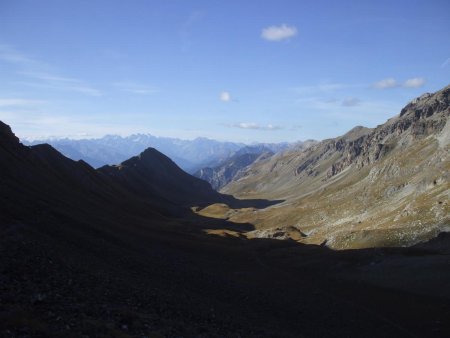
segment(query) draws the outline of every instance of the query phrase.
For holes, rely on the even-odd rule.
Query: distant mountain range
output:
[[[35,140],[31,142],[23,140],[24,145],[49,144],[66,156],[74,160],[83,160],[95,168],[105,165],[117,164],[139,154],[149,147],[154,148],[171,158],[178,165],[187,172],[191,173],[201,168],[209,166],[214,166],[229,158],[246,145],[242,143],[227,142],[223,142],[205,138],[197,138],[193,140],[183,140],[175,138],[162,137],[158,137],[148,134],[135,134],[126,137],[122,137],[117,135],[109,135],[96,139],[82,139],[78,140],[68,139],[49,139]],[[280,143],[270,144],[257,145],[266,147],[272,151],[277,152],[285,149],[291,144],[285,143]]]

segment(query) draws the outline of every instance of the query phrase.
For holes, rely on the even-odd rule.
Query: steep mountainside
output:
[[[450,124],[450,86],[433,94],[426,94],[409,103],[398,116],[373,129],[357,127],[342,137],[323,141],[305,150],[282,153],[250,166],[239,180],[232,182],[223,188],[223,192],[235,194],[241,197],[286,199],[285,203],[254,214],[242,212],[234,214],[233,221],[253,222],[258,229],[252,236],[277,236],[282,238],[291,237],[306,243],[324,243],[335,248],[401,245],[410,245],[419,241],[428,239],[449,228],[450,216],[450,158],[449,154]]]
[[[240,172],[256,161],[272,156],[273,154],[269,149],[263,146],[258,147],[256,146],[252,147],[248,146],[242,148],[232,156],[213,168],[209,167],[202,168],[194,173],[194,176],[206,181],[209,182],[214,189],[218,190],[230,182],[238,177]]]
[[[206,167],[199,170],[193,174],[195,176],[209,182],[214,189],[219,190],[232,181],[237,180],[245,174],[247,167],[257,162],[267,159],[277,153],[285,151],[286,149],[295,150],[305,149],[318,142],[313,140],[309,140],[304,142],[300,141],[294,144],[288,146],[288,144],[279,144],[279,146],[272,144],[263,144],[251,146],[246,146],[240,149],[232,156],[213,167]]]

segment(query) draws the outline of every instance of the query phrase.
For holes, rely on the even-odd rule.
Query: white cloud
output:
[[[263,127],[260,129],[267,130],[279,130],[284,129],[283,127],[270,124],[269,124],[265,126],[261,126]]]
[[[416,78],[407,79],[402,83],[397,82],[394,78],[387,78],[377,82],[373,84],[373,87],[379,89],[383,89],[399,87],[410,88],[418,88],[424,85],[425,83],[425,79],[420,77],[416,77]]]
[[[448,58],[442,63],[441,67],[443,68],[448,66],[449,64],[450,66],[450,58]]]
[[[243,129],[259,129],[262,127],[255,123],[239,123],[232,126]]]
[[[361,100],[357,99],[359,98],[351,97],[347,97],[349,98],[345,98],[342,102],[342,106],[348,107],[352,107],[357,106],[361,104]]]
[[[231,94],[227,91],[223,91],[221,92],[219,97],[221,101],[226,102],[232,101],[231,100]]]
[[[244,129],[258,130],[262,130],[271,131],[283,129],[281,126],[271,125],[273,124],[262,125],[255,123],[247,123],[241,122],[243,123],[238,123],[229,125],[229,127]]]
[[[373,84],[373,87],[379,89],[384,89],[397,87],[398,85],[397,81],[393,78],[388,78],[381,80]]]
[[[293,26],[289,26],[285,24],[283,24],[279,26],[270,26],[263,29],[262,28],[261,37],[264,39],[270,41],[280,41],[286,39],[288,39],[297,35],[297,28]]]
[[[408,88],[418,88],[424,85],[425,84],[425,80],[424,78],[416,77],[417,78],[412,78],[405,81],[402,86]]]
[[[123,91],[141,95],[151,95],[157,93],[158,91],[156,88],[149,86],[136,83],[132,82],[117,82],[112,85]]]

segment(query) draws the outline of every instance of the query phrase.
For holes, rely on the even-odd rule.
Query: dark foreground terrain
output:
[[[77,227],[77,223],[37,226],[20,225],[2,226],[0,278],[0,335],[6,337],[300,337],[334,336],[339,337],[429,337],[447,337],[450,332],[450,293],[448,287],[450,280],[449,238],[443,236],[437,240],[441,245],[419,248],[333,252],[320,247],[308,247],[284,241],[208,238],[195,234],[160,233],[147,228],[135,236],[126,231],[117,236],[97,233],[94,238],[87,228],[68,235],[63,228]]]
[[[252,224],[239,224],[195,215],[189,208],[211,201],[226,201],[236,208],[252,206],[260,208],[277,202],[251,201],[241,202],[215,192],[205,183],[180,172],[169,159],[151,150],[118,166],[95,170],[82,162],[75,162],[65,158],[49,146],[23,147],[7,125],[0,124],[0,336],[5,337],[362,337],[448,337],[450,333],[450,238],[443,233],[431,242],[410,248],[333,251],[325,247],[268,239],[247,239],[243,236],[222,237],[205,234],[204,229],[252,230]],[[142,177],[152,169],[151,177]]]

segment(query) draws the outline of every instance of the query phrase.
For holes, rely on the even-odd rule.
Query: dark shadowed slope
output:
[[[227,200],[212,189],[210,185],[206,182],[188,174],[181,169],[169,158],[156,150],[152,148],[148,148],[138,156],[133,157],[117,166],[105,166],[99,169],[99,173],[104,174],[125,188],[140,196],[147,198],[160,198],[177,205],[193,206],[194,205],[203,205],[215,201],[219,202]]]
[[[108,218],[112,210],[122,210],[139,214],[145,214],[157,217],[161,212],[168,213],[168,207],[157,200],[150,200],[144,201],[148,208],[141,208],[136,203],[137,198],[105,176],[100,175],[91,167],[83,161],[76,162],[65,157],[50,146],[46,144],[28,147],[21,145],[8,126],[1,122],[0,147],[0,160],[2,164],[0,170],[0,183],[2,187],[2,197],[4,201],[1,205],[1,217],[25,221],[34,220],[51,215],[64,214],[68,217],[82,219],[88,217],[99,218],[103,217]]]

